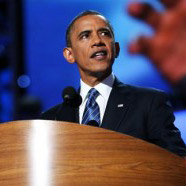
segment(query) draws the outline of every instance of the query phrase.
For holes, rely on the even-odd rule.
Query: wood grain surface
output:
[[[28,121],[17,121],[6,123],[0,125],[0,186],[59,186],[63,185],[74,186],[95,186],[100,185],[117,186],[122,185],[133,186],[186,186],[186,169],[183,159],[159,147],[136,138],[99,128],[64,122],[36,120]]]

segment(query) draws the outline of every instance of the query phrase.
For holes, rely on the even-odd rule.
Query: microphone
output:
[[[92,126],[99,127],[99,126],[98,122],[94,120],[91,120],[86,124]]]
[[[65,109],[68,114],[67,110],[71,109],[70,110],[69,114],[70,112],[71,114],[72,108],[74,108],[72,109],[79,107],[82,101],[82,98],[81,97],[76,91],[73,87],[69,86],[65,88],[62,92],[62,97],[64,101],[64,103],[60,105],[56,112],[55,116],[55,120],[58,120],[60,115],[61,110],[64,109]],[[65,116],[68,117],[68,115]]]
[[[62,97],[64,101],[64,103],[71,106],[75,108],[80,106],[81,102],[82,104],[82,99],[81,97],[72,86],[69,86],[65,88],[62,93]]]

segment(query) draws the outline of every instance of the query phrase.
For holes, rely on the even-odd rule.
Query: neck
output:
[[[83,82],[92,87],[94,87],[101,82],[111,74],[111,72],[103,75],[101,75],[97,74],[93,76],[85,76],[85,77],[81,75],[81,78]]]

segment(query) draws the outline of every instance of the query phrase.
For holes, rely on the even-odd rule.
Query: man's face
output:
[[[117,51],[116,50],[114,38],[111,31],[108,26],[103,16],[97,15],[88,15],[80,18],[75,22],[72,28],[70,35],[72,47],[68,48],[69,51],[65,51],[68,53],[66,59],[71,63],[77,62],[77,64],[82,78],[86,78],[88,76],[105,76],[111,73],[112,69],[112,65],[116,56]]]

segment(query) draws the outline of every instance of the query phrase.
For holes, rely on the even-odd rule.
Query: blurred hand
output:
[[[147,4],[141,3],[133,3],[129,5],[128,10],[129,14],[136,18],[140,19],[144,21],[155,29],[155,33],[153,37],[148,37],[142,36],[132,43],[129,47],[129,51],[132,53],[139,53],[143,54],[149,58],[150,58],[152,62],[159,70],[172,84],[176,84],[180,80],[181,80],[183,76],[186,76],[186,0],[159,0],[164,5],[166,9],[163,13],[157,12],[154,8]]]

